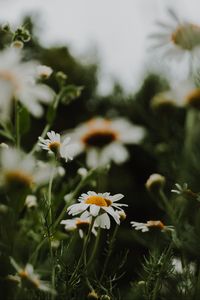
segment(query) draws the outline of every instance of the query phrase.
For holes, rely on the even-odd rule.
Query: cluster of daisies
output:
[[[45,136],[40,136],[37,145],[37,151],[44,150],[57,161],[66,163],[82,153],[86,154],[86,164],[88,169],[97,168],[111,163],[122,164],[130,158],[126,145],[141,143],[145,136],[145,131],[142,127],[134,125],[124,118],[109,119],[97,116],[80,124],[75,128],[61,134],[51,131],[47,132]],[[47,66],[42,66],[36,61],[24,61],[22,49],[11,47],[0,52],[0,116],[2,124],[6,124],[10,120],[16,107],[16,103],[23,107],[33,116],[39,118],[44,114],[44,104],[51,105],[56,97],[53,90],[42,82],[52,74],[53,70]],[[65,173],[65,169],[59,164],[55,164],[51,162],[38,161],[32,153],[27,154],[18,148],[14,148],[2,143],[0,147],[0,186],[8,188],[26,188],[33,193],[26,196],[25,205],[29,207],[37,206],[36,189],[49,183],[51,174],[62,177]],[[110,229],[112,220],[118,225],[127,217],[123,208],[129,206],[119,201],[125,197],[121,194],[112,195],[108,192],[100,193],[89,191],[80,195],[78,202],[71,205],[66,209],[70,218],[60,221],[67,232],[78,231],[81,238],[90,231],[96,236],[98,228],[105,229]],[[155,47],[159,47],[164,55],[187,61],[190,76],[195,64],[199,60],[200,48],[200,27],[190,22],[180,20],[173,11],[169,9],[169,14],[172,25],[158,22],[159,26],[163,28],[163,33],[153,34],[152,37],[157,40]],[[170,88],[163,92],[156,95],[152,100],[152,107],[169,106],[176,106],[180,107],[191,106],[200,109],[200,88],[190,79],[186,78],[178,82],[170,84]],[[20,285],[25,282],[43,291],[55,294],[55,290],[48,283],[41,280],[39,275],[34,270],[32,264],[27,264],[23,269],[13,259],[11,262],[16,271],[16,275],[9,279],[16,280]],[[154,228],[164,232],[173,230],[173,226],[166,226],[161,220],[150,220],[145,223],[132,221],[131,225],[136,230],[147,232]],[[146,187],[154,187],[158,184],[163,186],[165,181],[164,177],[154,173],[148,181]],[[177,190],[172,191],[178,194],[188,191],[187,186],[183,187],[177,184]],[[85,170],[80,170],[80,174],[84,174]]]

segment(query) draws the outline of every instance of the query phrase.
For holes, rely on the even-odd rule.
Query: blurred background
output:
[[[184,157],[180,158],[182,149],[184,149],[185,119],[186,114],[184,109],[175,108],[171,111],[154,111],[151,106],[151,99],[158,93],[166,89],[168,85],[167,79],[177,78],[177,73],[183,77],[185,65],[173,63],[166,59],[160,59],[156,51],[150,51],[150,40],[148,36],[155,31],[156,20],[166,21],[167,17],[167,9],[171,8],[183,19],[199,24],[199,12],[200,4],[199,0],[103,0],[99,1],[91,0],[36,0],[32,1],[22,0],[0,0],[0,23],[9,22],[13,28],[25,24],[33,35],[31,40],[25,46],[27,58],[38,59],[41,63],[52,67],[54,71],[62,71],[68,75],[67,81],[72,90],[70,99],[60,105],[52,129],[59,132],[74,128],[80,123],[97,115],[110,118],[125,117],[133,123],[143,126],[147,133],[142,145],[132,145],[128,147],[131,159],[120,166],[112,165],[106,180],[105,190],[114,193],[123,193],[129,206],[127,213],[128,217],[120,230],[117,251],[125,255],[124,249],[129,249],[129,255],[126,265],[128,280],[133,280],[140,270],[140,264],[147,249],[151,249],[153,236],[142,238],[130,229],[130,220],[145,222],[149,220],[159,219],[168,224],[165,214],[158,206],[157,199],[152,199],[145,187],[145,182],[152,173],[159,173],[167,177],[166,193],[170,196],[175,183],[187,181],[192,188],[198,188],[199,183],[194,180],[199,171],[196,165],[189,165],[189,155],[186,163]],[[22,143],[25,150],[29,151],[32,144],[36,141],[47,121],[45,117],[38,121],[31,117],[32,130],[30,135],[26,131],[22,139]],[[72,179],[76,176],[77,168],[85,165],[84,154],[77,159],[71,162],[66,169],[66,181],[73,190],[74,184]],[[59,88],[54,75],[46,81],[57,93]],[[80,96],[74,101],[75,86],[84,87]],[[0,49],[4,46],[5,35],[1,32],[0,41]],[[159,233],[154,240],[155,245],[160,238]],[[84,186],[84,191],[90,188]],[[199,158],[199,145],[197,150]]]
[[[149,67],[154,67],[157,63],[155,55],[148,51],[149,41],[147,38],[148,34],[153,31],[156,20],[166,18],[166,8],[172,8],[181,16],[194,22],[198,21],[200,4],[198,0],[126,0],[101,0],[103,1],[87,0],[82,1],[76,0],[36,0],[32,1],[22,0],[0,0],[0,21],[8,21],[14,24],[19,25],[24,15],[32,15],[34,19],[38,30],[40,39],[45,46],[59,44],[67,45],[76,57],[78,57],[85,61],[97,60],[100,64],[98,75],[99,79],[98,90],[101,94],[107,94],[111,89],[114,81],[120,81],[125,89],[132,92],[140,86],[144,74]]]

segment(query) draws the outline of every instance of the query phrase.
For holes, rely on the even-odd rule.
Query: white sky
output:
[[[172,7],[181,15],[186,16],[196,22],[200,21],[199,12],[200,4],[200,0],[0,0],[0,21],[8,21],[12,24],[20,24],[20,19],[26,12],[33,13],[39,12],[42,26],[41,35],[42,41],[46,44],[54,44],[56,43],[65,44],[72,49],[72,54],[83,57],[90,55],[94,55],[94,50],[98,49],[98,56],[101,62],[100,85],[99,90],[104,93],[109,90],[113,78],[120,80],[125,88],[130,91],[138,86],[140,79],[143,75],[146,62],[148,41],[147,36],[153,29],[155,20],[159,19],[166,18],[166,7]]]

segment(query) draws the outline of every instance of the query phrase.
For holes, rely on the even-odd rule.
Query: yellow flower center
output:
[[[57,153],[59,151],[60,147],[60,143],[55,141],[51,143],[48,145],[48,146],[51,151],[55,153]]]
[[[153,221],[151,220],[147,222],[147,227],[152,227],[157,228],[161,230],[164,229],[165,225],[160,221]]]
[[[22,270],[18,272],[18,274],[21,278],[25,279],[23,278],[28,278],[28,272],[26,270]]]
[[[36,288],[39,288],[40,286],[40,281],[36,276],[32,277],[31,277],[26,270],[22,270],[18,272],[18,274],[22,279],[23,281],[23,279],[26,280]]]
[[[29,187],[31,187],[33,183],[33,179],[31,175],[21,171],[22,170],[14,170],[6,173],[5,178],[7,184],[10,185],[14,185],[19,187],[23,186],[31,188]]]
[[[185,50],[191,50],[200,44],[200,27],[196,25],[190,23],[186,23],[188,24],[185,24],[178,26],[176,30],[172,33],[171,38],[172,42],[178,46]]]
[[[111,205],[112,203],[112,201],[101,196],[93,195],[95,196],[91,196],[87,197],[86,201],[85,199],[85,204],[93,204],[99,206],[103,207],[101,206],[103,206],[107,207]]]
[[[189,105],[193,106],[195,108],[200,109],[200,89],[198,88],[193,90],[187,95],[186,99],[186,103]]]

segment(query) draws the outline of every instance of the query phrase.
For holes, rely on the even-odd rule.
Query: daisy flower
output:
[[[48,165],[41,168],[38,166],[36,161],[34,157],[26,154],[16,149],[12,148],[2,149],[0,153],[0,165],[1,169],[0,180],[0,186],[14,186],[31,188],[35,186],[45,184],[49,179],[49,175],[52,168]]]
[[[69,232],[73,231],[78,230],[79,232],[80,237],[83,238],[84,234],[84,231],[87,231],[91,223],[91,218],[85,218],[87,219],[79,218],[74,218],[72,219],[63,220],[62,219],[61,224],[65,225],[65,229],[68,233]],[[94,235],[96,235],[96,231],[93,225],[92,231]]]
[[[133,226],[135,230],[141,230],[143,232],[148,232],[150,229],[155,228],[159,229],[160,230],[164,230],[165,228],[169,228],[169,229],[173,227],[171,226],[166,226],[159,220],[149,220],[151,221],[147,221],[147,223],[142,223],[133,221],[131,222],[132,228]]]
[[[48,282],[40,280],[40,275],[36,273],[35,273],[34,269],[32,265],[28,263],[24,268],[21,268],[11,257],[11,263],[16,270],[17,272],[15,278],[16,280],[17,278],[21,286],[23,284],[42,291],[45,292],[56,294],[56,291],[52,288]],[[11,278],[12,280],[12,275]]]
[[[171,89],[170,89],[159,94],[155,96],[152,100],[152,106],[161,105],[167,101],[168,104],[171,105],[179,107],[193,107],[197,109],[200,109],[200,88],[195,86],[195,85],[192,81],[188,80],[182,80],[178,82],[175,82],[177,83],[171,85]],[[163,100],[158,100],[161,99]],[[160,103],[157,102],[159,101]]]
[[[97,117],[92,119],[87,122],[80,125],[72,132],[70,133],[74,146],[72,150],[74,155],[77,155],[85,151],[87,155],[86,161],[89,167],[96,167],[101,165],[106,164],[112,161],[118,164],[125,162],[129,158],[129,154],[124,144],[132,144],[139,143],[143,139],[144,135],[144,129],[139,126],[133,125],[127,120],[122,118],[118,118],[113,120],[106,119],[101,117]]]
[[[82,213],[81,218],[95,217],[95,221],[94,226],[97,227],[105,228],[109,229],[110,227],[110,217],[108,216],[112,216],[116,223],[120,225],[120,216],[118,212],[115,210],[122,210],[121,207],[123,206],[127,206],[126,204],[116,203],[118,201],[124,197],[125,196],[121,194],[111,195],[108,192],[104,193],[97,193],[93,191],[89,191],[88,193],[83,193],[78,199],[79,203],[74,204],[69,207],[68,208],[68,213],[73,216]]]
[[[191,58],[194,58],[194,55],[196,55],[200,49],[200,26],[192,23],[185,20],[180,20],[176,14],[169,8],[169,19],[168,23],[160,22],[156,22],[160,27],[160,31],[149,36],[155,40],[154,48],[159,47],[163,54],[163,55],[167,56],[171,58],[186,60],[188,64],[191,62]]]
[[[72,160],[72,156],[70,154],[71,145],[69,145],[69,143],[71,139],[70,137],[66,137],[62,142],[60,134],[56,133],[53,131],[47,133],[48,139],[45,139],[41,137],[39,137],[39,141],[40,141],[38,144],[41,148],[48,151],[48,153],[54,153],[59,157],[65,158],[66,163],[69,159]]]
[[[37,64],[33,61],[26,62],[22,62],[22,52],[18,49],[10,48],[0,52],[0,88],[1,92],[0,97],[0,115],[3,121],[4,120],[8,119],[12,111],[14,100],[20,102],[32,115],[36,117],[40,117],[43,113],[43,109],[41,103],[50,103],[53,99],[54,94],[52,90],[47,86],[42,84],[36,83],[37,78],[37,74],[36,70]]]

